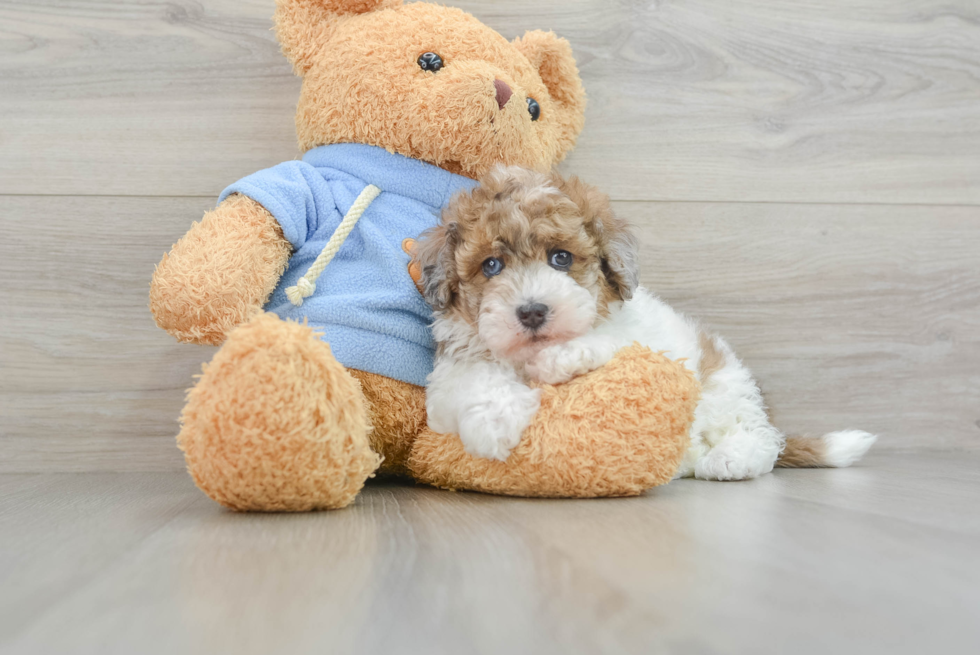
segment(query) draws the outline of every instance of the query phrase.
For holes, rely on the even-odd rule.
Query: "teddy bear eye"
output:
[[[532,121],[536,121],[539,119],[541,111],[540,106],[538,102],[532,98],[528,97],[527,100],[527,105],[530,116]]]
[[[482,265],[483,274],[488,278],[493,277],[501,273],[504,267],[503,263],[500,259],[491,257],[485,260]]]
[[[426,52],[419,57],[417,61],[418,64],[422,70],[434,72],[438,72],[444,65],[442,58],[437,54],[433,52]]]

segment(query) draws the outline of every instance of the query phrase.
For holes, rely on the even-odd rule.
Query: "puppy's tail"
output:
[[[858,461],[876,441],[876,435],[858,430],[846,430],[828,433],[820,437],[788,437],[786,444],[775,465],[776,467],[795,468],[847,467]]]

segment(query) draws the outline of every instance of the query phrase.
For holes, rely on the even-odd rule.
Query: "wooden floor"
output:
[[[527,29],[552,29],[571,40],[590,99],[584,134],[563,169],[603,187],[640,231],[644,283],[727,338],[759,379],[779,426],[796,433],[855,426],[881,434],[871,459],[855,470],[785,472],[743,485],[676,483],[640,499],[597,502],[535,502],[394,486],[372,486],[349,511],[303,516],[240,516],[221,511],[192,487],[173,439],[185,390],[214,349],[179,345],[155,327],[146,306],[153,265],[231,181],[297,156],[292,118],[300,86],[270,33],[273,0],[0,0],[0,539],[0,651],[5,652],[443,652],[975,652],[977,644],[980,423],[980,5],[974,0],[535,0],[454,1],[511,39]]]
[[[545,655],[552,653],[980,653],[980,453],[873,454],[862,467],[842,470],[781,471],[747,483],[677,482],[639,498],[595,501],[548,501],[501,498],[396,485],[371,485],[348,510],[302,515],[244,515],[225,512],[209,501],[180,473],[11,474],[0,479],[0,651],[12,653],[319,653],[505,653]]]

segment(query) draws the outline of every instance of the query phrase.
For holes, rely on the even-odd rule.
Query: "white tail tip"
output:
[[[877,440],[877,436],[864,431],[856,430],[844,430],[825,434],[821,439],[825,444],[824,460],[826,466],[839,468],[850,466],[859,460]]]

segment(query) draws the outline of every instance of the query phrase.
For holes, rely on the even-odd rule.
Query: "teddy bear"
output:
[[[426,427],[424,384],[432,365],[431,314],[410,272],[413,239],[437,223],[439,212],[455,192],[470,189],[496,163],[549,170],[569,152],[583,126],[585,96],[569,43],[549,32],[530,31],[510,42],[461,9],[396,0],[278,0],[274,19],[277,38],[303,84],[295,119],[302,157],[246,177],[225,189],[216,207],[190,228],[157,265],[151,284],[150,307],[157,324],[180,341],[221,346],[187,395],[178,440],[195,483],[214,500],[237,511],[298,511],[341,508],[351,503],[368,478],[378,473],[401,475],[438,487],[525,496],[582,497],[634,495],[671,479],[683,453],[699,387],[682,365],[638,346],[626,349],[604,368],[560,386],[543,385],[541,409],[507,462],[478,459],[465,453],[457,436],[434,433]]]

